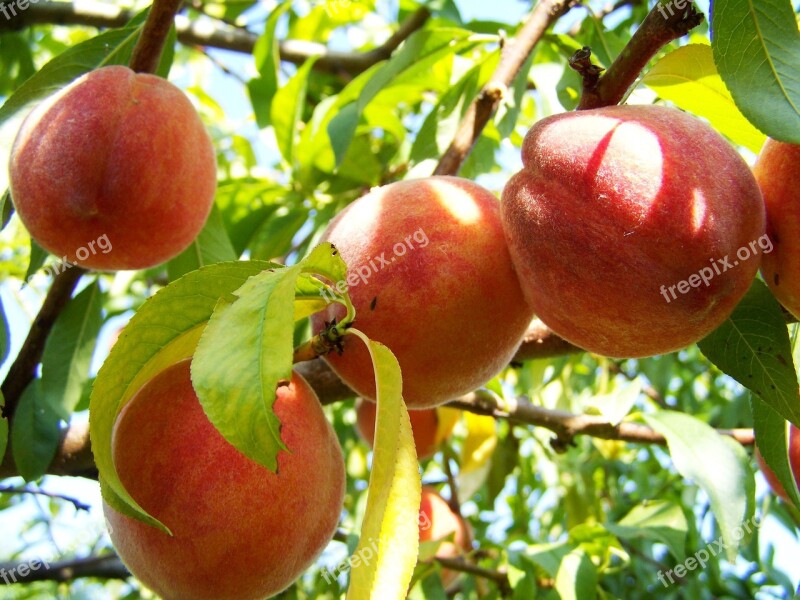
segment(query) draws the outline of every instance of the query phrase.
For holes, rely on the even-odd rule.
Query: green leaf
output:
[[[617,537],[630,540],[641,539],[662,543],[666,546],[677,561],[683,561],[685,557],[685,550],[688,527],[685,515],[680,506],[672,502],[656,500],[648,503],[635,506],[618,523],[610,523],[605,525],[606,529]]]
[[[765,284],[757,279],[726,322],[697,344],[708,359],[722,371],[755,393],[769,406],[795,425],[800,424],[800,408],[798,384],[787,327],[779,304]]]
[[[265,24],[264,31],[256,42],[253,53],[256,68],[261,76],[249,81],[247,86],[256,117],[257,124],[261,129],[270,125],[270,107],[279,86],[278,75],[280,66],[279,43],[275,33],[279,19],[292,5],[292,1],[285,1],[272,10]]]
[[[277,471],[277,452],[286,449],[280,437],[280,423],[273,411],[278,381],[291,379],[293,343],[293,308],[295,283],[301,269],[296,266],[263,272],[251,278],[233,293],[233,301],[222,299],[216,308],[199,342],[192,363],[192,380],[206,415],[227,441],[251,459],[273,471]]]
[[[295,208],[280,207],[266,219],[254,233],[248,245],[251,252],[251,257],[255,259],[268,260],[282,257],[290,251],[294,237],[308,219],[308,210],[299,203]]]
[[[328,124],[328,132],[335,155],[337,167],[343,161],[357,127],[362,112],[367,104],[380,92],[389,86],[393,79],[400,77],[410,70],[422,70],[431,66],[446,56],[455,54],[475,42],[468,40],[472,33],[466,30],[451,28],[432,30],[424,30],[418,31],[408,38],[400,50],[373,75],[364,87],[357,101],[342,108],[339,112]]]
[[[306,96],[309,75],[318,57],[312,57],[303,64],[292,78],[275,93],[271,106],[271,121],[279,149],[284,158],[289,165],[294,165],[294,147],[302,117]]]
[[[360,540],[354,556],[358,556],[367,548],[377,548],[377,557],[370,561],[360,561],[352,570],[347,600],[370,600],[374,598],[404,598],[413,575],[419,547],[418,517],[421,498],[421,481],[408,412],[402,398],[402,380],[399,363],[387,347],[366,337],[363,333],[351,328],[350,333],[359,336],[367,346],[373,361],[377,393],[377,410],[374,452],[368,492],[367,507],[362,526]]]
[[[740,457],[726,441],[713,428],[693,417],[672,411],[663,411],[650,415],[643,415],[648,424],[655,430],[665,436],[674,465],[683,477],[694,481],[709,497],[712,510],[719,525],[729,560],[735,560],[740,539],[733,534],[745,520],[748,502],[745,481],[748,475]]]
[[[25,276],[25,280],[28,281],[44,264],[48,256],[48,252],[41,247],[33,238],[30,238],[30,255],[29,264]]]
[[[203,228],[188,248],[167,263],[167,270],[171,282],[189,272],[216,263],[237,260],[237,255],[229,238],[219,210],[215,203]]]
[[[249,458],[273,471],[277,470],[277,452],[285,448],[280,437],[280,423],[272,410],[279,382],[291,379],[294,345],[295,293],[300,275],[305,272],[330,272],[330,261],[336,260],[344,269],[344,264],[329,244],[319,245],[306,259],[294,266],[266,270],[250,278],[240,287],[218,302],[197,346],[192,363],[192,381],[206,415],[226,440]]]
[[[4,457],[7,446],[8,436],[8,419],[2,416],[2,411],[1,409],[5,407],[5,400],[1,390],[0,392],[0,460]]]
[[[555,579],[555,590],[559,593],[561,600],[590,600],[597,597],[597,591],[598,577],[597,570],[590,558],[582,549],[576,548],[562,558]]]
[[[66,308],[59,316],[48,338],[43,352],[41,385],[43,396],[57,415],[63,420],[68,421],[82,395],[84,386],[89,377],[89,368],[99,332],[102,325],[102,293],[96,280],[70,301]]]
[[[786,420],[755,395],[751,395],[755,437],[758,449],[767,464],[772,470],[789,496],[796,506],[800,506],[800,496],[790,463],[788,452],[789,437]]]
[[[411,162],[419,163],[426,159],[440,156],[446,149],[452,141],[464,114],[479,90],[479,82],[482,65],[479,64],[467,71],[456,84],[439,97],[439,101],[428,114],[415,139],[411,152]]]
[[[128,513],[163,529],[162,525],[143,511],[124,488],[116,472],[112,458],[111,434],[117,414],[142,386],[165,367],[193,355],[200,336],[220,298],[229,296],[249,278],[274,265],[258,261],[239,261],[228,263],[219,263],[194,271],[171,283],[146,301],[137,311],[111,350],[97,376],[90,400],[90,429],[93,452],[103,485],[104,497],[119,497],[119,503],[130,507]]]
[[[713,55],[720,73],[741,112],[761,131],[773,138],[790,143],[800,143],[800,72],[797,68],[797,57],[800,53],[800,35],[791,0],[714,0],[711,19]]]
[[[6,190],[0,197],[0,230],[3,230],[8,224],[14,211],[13,203],[11,200],[10,191]]]
[[[114,64],[127,65],[134,46],[139,37],[145,13],[135,18],[124,28],[107,31],[78,44],[53,58],[16,90],[0,108],[0,125],[31,103],[41,99],[57,91],[81,75],[96,68]]]
[[[660,59],[643,77],[642,81],[662,98],[672,102],[682,109],[709,120],[713,127],[736,143],[758,154],[767,137],[752,125],[738,109],[729,91],[716,69],[711,47],[703,44],[691,44],[679,48]]]
[[[40,386],[40,380],[34,380],[24,391],[17,406],[12,423],[11,439],[13,455],[19,474],[27,481],[33,481],[44,475],[57,450],[59,439],[59,417],[46,400]]]

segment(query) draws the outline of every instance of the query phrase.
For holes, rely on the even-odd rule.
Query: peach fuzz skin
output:
[[[788,450],[790,466],[796,482],[800,479],[800,432],[794,425],[790,425],[789,450]],[[757,447],[756,446],[754,453],[757,462],[764,476],[774,493],[787,502],[790,502],[788,495],[775,474],[767,465]]]
[[[747,291],[759,267],[761,250],[757,242],[765,233],[764,205],[759,189],[746,163],[718,133],[702,122],[675,109],[656,106],[617,106],[555,115],[539,121],[525,137],[522,156],[524,168],[507,183],[502,196],[503,223],[511,255],[518,270],[525,295],[538,317],[559,336],[591,352],[612,357],[643,357],[675,351],[701,339],[722,323]],[[755,243],[757,254],[742,262],[736,256],[737,250]],[[732,268],[715,273],[712,266],[727,256]],[[688,279],[706,267],[708,285],[698,277]],[[676,288],[680,281],[687,281],[685,294]]]
[[[290,386],[279,388],[274,410],[281,422],[281,438],[290,451],[279,451],[277,475],[245,457],[217,432],[205,415],[191,384],[189,359],[164,370],[143,387],[119,413],[112,437],[114,463],[123,485],[143,508],[170,528],[175,537],[103,505],[114,545],[133,575],[166,600],[258,600],[277,594],[299,577],[322,552],[334,534],[343,505],[345,474],[342,454],[334,432],[324,416],[315,393],[301,377],[294,373]]]
[[[441,440],[437,439],[439,420],[435,407],[434,409],[415,410],[409,411],[412,432],[417,454],[419,460],[424,460],[434,455],[438,449]],[[356,404],[357,426],[358,433],[370,447],[374,447],[374,443],[377,405],[373,402],[359,398]],[[443,432],[445,437],[449,436],[449,431]]]
[[[123,66],[107,66],[84,75],[34,109],[22,125],[12,149],[9,171],[11,195],[17,212],[32,237],[49,252],[87,268],[104,270],[141,269],[168,261],[189,246],[203,226],[210,211],[216,188],[216,158],[212,142],[194,107],[182,91],[164,79],[148,74],[137,74]],[[109,252],[95,252],[80,261],[75,254],[105,234],[112,248]]]
[[[434,541],[453,536],[453,540],[443,542],[437,549],[436,556],[440,558],[456,558],[464,555],[470,551],[470,534],[466,523],[463,518],[453,512],[448,504],[438,493],[435,489],[425,486],[422,491],[419,520],[419,526],[420,542]],[[460,573],[444,568],[441,573],[442,582],[446,587],[452,584]]]
[[[800,145],[790,144],[768,139],[762,149],[754,168],[754,173],[763,195],[767,214],[767,232],[774,245],[774,251],[762,257],[762,274],[767,284],[779,302],[796,317],[800,318],[800,190],[797,185],[800,178]]]
[[[509,363],[532,319],[504,241],[499,212],[499,201],[489,192],[471,181],[453,177],[435,177],[394,183],[374,190],[347,207],[331,222],[322,237],[337,247],[355,283],[348,288],[357,313],[353,326],[387,346],[396,355],[403,375],[403,396],[410,409],[431,408],[473,390],[487,382]],[[375,400],[374,374],[367,348],[356,336],[345,336],[342,354],[333,352],[324,357],[341,378],[360,395]],[[326,310],[311,317],[315,334],[319,332],[327,321],[344,316],[342,305],[331,303]],[[358,278],[359,269],[370,272],[365,282]],[[382,255],[389,264],[382,267],[374,258]],[[393,249],[406,248],[401,257]]]

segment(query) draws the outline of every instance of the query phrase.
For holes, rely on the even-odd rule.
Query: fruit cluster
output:
[[[800,148],[770,140],[752,173],[736,151],[708,125],[675,109],[656,106],[617,106],[557,115],[539,121],[528,133],[522,149],[523,169],[508,181],[500,200],[474,182],[452,176],[400,181],[371,191],[341,212],[323,233],[361,280],[348,288],[359,330],[390,348],[399,361],[419,457],[431,456],[449,432],[440,427],[435,407],[484,385],[510,363],[535,315],[558,335],[586,350],[610,357],[643,357],[678,350],[705,337],[729,316],[762,266],[766,282],[786,308],[800,318],[800,205],[795,185]],[[344,503],[345,473],[340,446],[312,388],[298,375],[278,390],[275,406],[286,451],[279,454],[277,474],[255,464],[227,443],[206,418],[191,383],[189,360],[163,370],[140,389],[118,415],[113,433],[114,462],[121,481],[137,503],[171,530],[171,536],[106,505],[115,546],[133,574],[165,598],[261,598],[281,592],[316,559],[333,535]],[[52,253],[85,267],[106,270],[146,268],[174,258],[196,238],[213,206],[217,167],[212,142],[187,97],[165,80],[121,67],[105,67],[83,76],[34,110],[23,124],[14,145],[10,165],[11,192],[17,212],[33,238]],[[372,444],[375,425],[375,381],[369,354],[361,342],[346,335],[339,349],[324,359],[359,396],[358,425],[363,437]],[[465,523],[449,514],[445,501],[426,488],[420,510],[433,525],[419,533],[423,541],[456,534],[441,550],[449,557],[470,550]],[[315,335],[345,316],[340,302],[311,317]],[[114,250],[82,257],[75,251],[103,237]]]

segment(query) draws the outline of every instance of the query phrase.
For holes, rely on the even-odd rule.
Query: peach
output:
[[[768,249],[763,200],[750,169],[729,143],[705,123],[676,109],[657,106],[616,106],[550,116],[536,123],[526,136],[522,149],[523,170],[511,178],[502,194],[502,219],[508,243],[526,297],[539,318],[558,335],[588,351],[612,357],[643,357],[674,351],[700,340],[727,319],[752,282],[759,267],[761,251]]]
[[[435,556],[441,558],[457,558],[463,556],[470,551],[470,534],[466,523],[460,515],[456,514],[434,488],[423,486],[422,491],[419,518],[419,530],[420,542],[436,541],[453,535],[453,540],[444,542],[439,546]],[[447,587],[458,577],[459,573],[448,569],[443,569],[441,575],[443,584]]]
[[[790,465],[795,481],[800,481],[800,431],[794,425],[790,425],[790,430],[789,447],[788,452]],[[757,447],[756,446],[754,454],[758,464],[765,478],[775,494],[782,498],[785,502],[791,502],[788,495],[775,474],[767,465]]]
[[[182,91],[164,79],[150,74],[138,74],[123,66],[107,66],[85,74],[35,108],[22,124],[12,148],[10,163],[10,191],[17,213],[32,237],[49,252],[86,268],[111,270],[147,268],[170,259],[190,245],[203,226],[211,208],[216,188],[216,158],[211,139],[193,106]]]
[[[503,238],[498,200],[487,190],[470,181],[453,177],[435,177],[398,182],[376,189],[351,204],[331,222],[322,238],[334,244],[348,266],[347,282],[333,282],[340,291],[348,287],[357,315],[353,325],[371,338],[385,344],[396,355],[402,371],[404,399],[410,408],[429,408],[451,400],[484,384],[509,364],[532,318]],[[374,374],[366,346],[353,336],[345,336],[342,353],[329,353],[325,358],[340,377],[361,396],[375,399]],[[345,315],[342,306],[336,303],[311,318],[315,334],[320,331],[326,322]]]
[[[419,461],[429,458],[435,454],[440,444],[451,432],[455,421],[451,421],[448,431],[439,432],[439,418],[436,407],[432,409],[410,410],[409,414],[416,451]],[[360,435],[370,447],[374,446],[377,405],[373,402],[359,398],[356,403],[357,429]]]
[[[767,284],[779,302],[796,317],[800,318],[800,191],[797,186],[797,182],[800,177],[800,145],[790,144],[768,139],[761,151],[754,168],[754,174],[762,192],[766,208],[767,222],[767,233],[774,246],[774,252],[765,253],[762,259],[762,274]]]
[[[345,481],[343,457],[335,433],[324,416],[316,394],[300,376],[294,373],[290,385],[279,388],[274,410],[281,423],[280,435],[288,450],[279,452],[277,474],[243,456],[217,432],[205,415],[191,384],[189,359],[165,369],[145,385],[121,411],[115,423],[112,440],[114,462],[122,483],[135,500],[148,512],[171,529],[173,536],[104,505],[113,544],[132,573],[143,583],[165,599],[258,600],[278,593],[292,583],[320,554],[334,535],[343,504]]]

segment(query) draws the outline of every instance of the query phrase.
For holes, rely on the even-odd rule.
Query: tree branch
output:
[[[46,340],[59,314],[68,303],[79,280],[86,271],[79,267],[73,266],[63,271],[55,277],[41,308],[33,322],[27,337],[19,353],[11,367],[2,385],[2,392],[5,399],[5,405],[2,412],[3,417],[11,419],[21,396],[25,389],[35,377],[37,367],[41,359]]]
[[[0,486],[0,494],[13,495],[31,495],[40,496],[52,499],[58,499],[73,504],[76,510],[90,511],[91,506],[74,497],[47,491],[43,489],[33,489],[26,487],[19,488],[8,486]]]
[[[474,392],[448,404],[448,406],[499,419],[504,419],[523,424],[543,427],[554,432],[556,436],[552,443],[555,450],[560,451],[574,444],[574,438],[582,434],[602,439],[651,444],[666,445],[665,437],[644,425],[628,422],[622,422],[616,425],[610,423],[604,417],[584,414],[575,414],[564,411],[544,408],[533,404],[524,396],[518,397],[505,406],[493,395],[479,392]],[[754,445],[753,429],[732,429],[730,430],[716,430],[723,435],[730,436],[742,445]]]
[[[506,43],[503,49],[502,57],[495,72],[468,109],[449,147],[440,160],[434,172],[435,175],[453,175],[457,174],[489,120],[508,91],[528,57],[551,24],[566,13],[575,4],[577,0],[540,0],[527,21],[520,30],[516,38]]]
[[[45,560],[37,559],[24,561],[0,563],[0,586],[5,585],[28,583],[38,581],[70,582],[75,579],[88,577],[100,579],[125,579],[132,576],[117,555],[113,554],[73,559],[51,563]]]
[[[133,51],[129,65],[131,69],[138,73],[155,73],[159,64],[166,40],[182,0],[154,0],[143,28],[142,33]]]
[[[620,54],[606,72],[598,79],[590,77],[584,79],[584,88],[578,110],[583,110],[615,105],[620,102],[652,58],[667,44],[683,36],[702,22],[704,15],[696,10],[690,1],[685,11],[677,11],[669,5],[656,4],[647,16]]]
[[[281,60],[299,65],[312,57],[320,57],[314,65],[314,70],[338,73],[342,72],[355,76],[390,56],[398,46],[414,32],[422,27],[431,14],[427,9],[421,8],[411,15],[382,45],[367,52],[346,52],[330,50],[322,44],[301,40],[286,40],[279,43]],[[11,20],[0,19],[0,32],[17,30],[39,24],[68,25],[80,25],[101,28],[114,28],[123,26],[136,14],[132,11],[108,5],[94,4],[87,6],[69,2],[39,2],[20,12]],[[182,15],[178,15],[175,20],[177,36],[181,43],[191,46],[204,46],[251,54],[259,37],[257,34],[219,22],[210,27],[207,22],[193,21]]]

